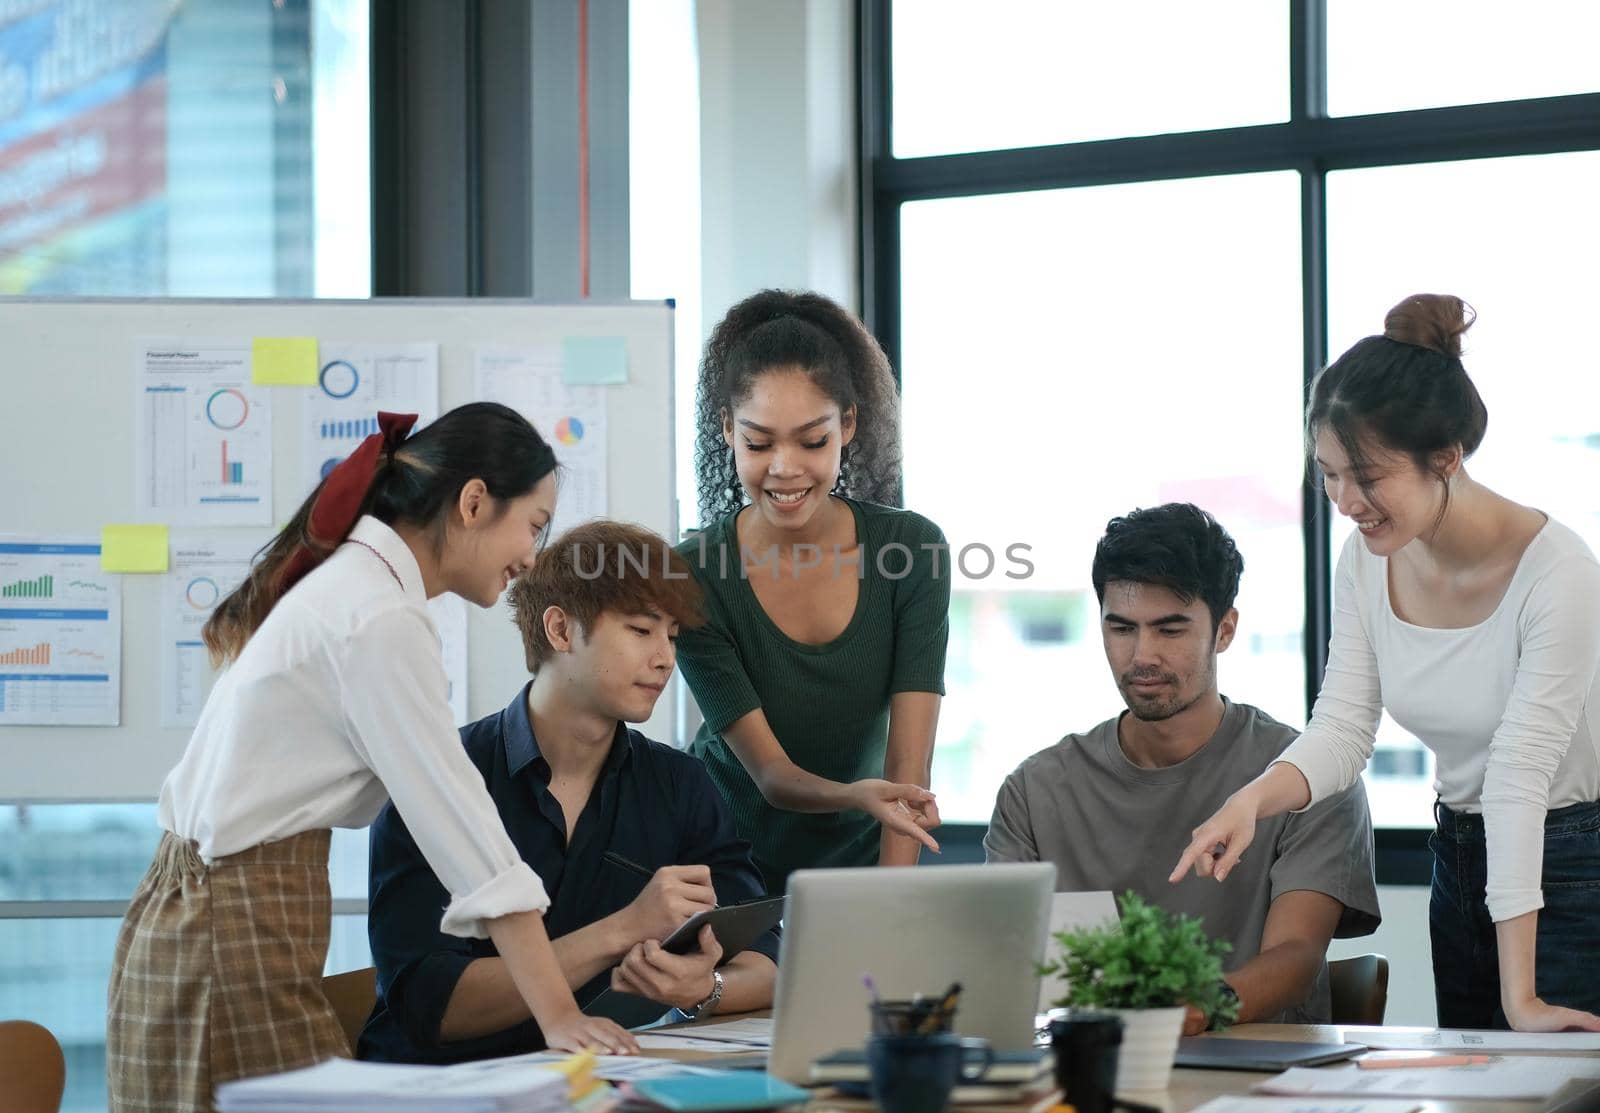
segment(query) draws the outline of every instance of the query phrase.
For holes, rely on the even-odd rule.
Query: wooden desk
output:
[[[1187,1113],[1214,1098],[1248,1093],[1250,1086],[1269,1075],[1262,1072],[1185,1069],[1175,1069],[1166,1094],[1129,1094],[1130,1098],[1171,1113]],[[1430,1101],[1421,1104],[1422,1113],[1538,1113],[1544,1111],[1571,1113],[1600,1107],[1600,1094],[1584,1094],[1596,1099],[1593,1105],[1583,1101],[1569,1105],[1573,1092],[1581,1092],[1576,1086],[1573,1091],[1564,1091],[1549,1103],[1484,1101]],[[1342,1043],[1347,1037],[1358,1043],[1362,1032],[1375,1030],[1356,1026],[1248,1024],[1235,1027],[1225,1033],[1228,1037],[1284,1040],[1299,1042]],[[722,1055],[701,1051],[666,1052],[645,1050],[643,1055],[693,1061],[712,1066]],[[712,1017],[708,1023],[771,1015],[764,1012]],[[819,1100],[806,1107],[809,1113],[827,1113],[829,1103]],[[688,1024],[662,1030],[689,1031],[695,1026]],[[1390,1027],[1384,1031],[1423,1031],[1428,1030]],[[952,1105],[949,1113],[959,1113],[961,1107]],[[1555,1057],[1563,1057],[1562,1053],[1550,1053]]]
[[[1174,1070],[1166,1102],[1156,1105],[1167,1113],[1186,1113],[1216,1097],[1248,1093],[1251,1085],[1270,1075],[1260,1072],[1200,1070],[1179,1068]],[[1231,1037],[1322,1043],[1361,1042],[1361,1032],[1379,1030],[1354,1026],[1314,1025],[1247,1024],[1229,1029],[1224,1035]],[[1561,1107],[1560,1099],[1544,1104],[1536,1102],[1469,1101],[1425,1101],[1421,1107],[1426,1113],[1535,1113],[1540,1110],[1555,1110]],[[1427,1031],[1419,1028],[1386,1027],[1384,1031]],[[1149,1104],[1156,1104],[1139,1095],[1128,1095]],[[1556,1057],[1565,1057],[1560,1053],[1551,1053]],[[1570,1096],[1563,1092],[1558,1099]]]

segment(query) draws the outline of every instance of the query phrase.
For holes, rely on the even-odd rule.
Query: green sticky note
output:
[[[258,385],[314,386],[318,384],[318,344],[315,337],[256,337],[252,344],[252,382]]]
[[[168,527],[164,525],[114,524],[102,526],[101,534],[101,565],[103,571],[122,573],[163,573],[169,569],[169,546]]]
[[[620,385],[628,382],[627,340],[623,337],[613,336],[589,336],[585,337],[568,337],[563,341],[562,381],[569,385]]]

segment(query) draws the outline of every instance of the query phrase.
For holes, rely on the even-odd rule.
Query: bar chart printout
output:
[[[0,536],[0,725],[118,725],[120,717],[121,580],[118,575],[101,572],[99,540]]]
[[[377,412],[418,413],[416,431],[437,418],[439,411],[438,344],[433,342],[401,343],[350,343],[330,342],[321,344],[318,386],[306,391],[302,401],[302,467],[304,488],[309,491],[368,436],[378,432]]]
[[[179,525],[267,525],[271,523],[272,416],[269,390],[252,384],[250,341],[200,341],[145,337],[138,342],[136,474],[139,516]]]

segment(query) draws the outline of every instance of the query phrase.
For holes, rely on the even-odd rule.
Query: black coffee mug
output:
[[[961,1037],[952,1033],[936,1033],[925,1035],[873,1035],[867,1041],[866,1050],[871,1079],[871,1093],[883,1113],[943,1113],[956,1082],[974,1082],[982,1078],[994,1061],[994,1051],[986,1040]]]
[[[1078,1113],[1108,1113],[1113,1108],[1119,1049],[1123,1033],[1123,1021],[1113,1013],[1070,1009],[1051,1013],[1049,1025],[1057,1082],[1063,1093],[1063,1099],[1075,1107]]]

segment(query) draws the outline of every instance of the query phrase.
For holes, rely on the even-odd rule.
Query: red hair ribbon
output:
[[[329,473],[312,504],[306,528],[310,544],[302,542],[285,565],[280,581],[280,591],[286,591],[330,554],[348,535],[354,526],[374,480],[382,457],[391,455],[405,439],[418,418],[417,414],[378,413],[379,432],[367,436],[355,450]]]

